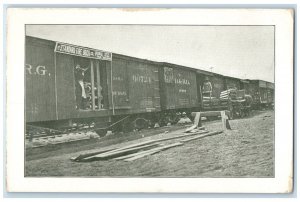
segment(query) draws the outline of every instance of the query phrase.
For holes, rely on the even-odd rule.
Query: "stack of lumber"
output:
[[[214,106],[218,106],[219,104],[219,99],[215,97],[203,97],[203,105],[206,107],[210,106],[210,104]]]
[[[192,133],[186,133],[182,135],[177,135],[170,137],[163,138],[152,140],[145,141],[138,143],[118,148],[114,148],[105,150],[95,151],[90,153],[82,154],[78,156],[70,158],[72,161],[79,162],[87,162],[99,160],[108,160],[112,159],[117,160],[132,161],[169,149],[175,147],[184,145],[184,143],[197,139],[213,135],[222,133],[222,131],[211,132],[204,130],[199,130]],[[170,140],[174,140],[179,138],[179,141],[170,143]],[[162,142],[167,142],[167,144],[162,144]]]
[[[229,99],[229,97],[235,95],[236,94],[236,90],[234,89],[227,89],[229,90],[222,91],[220,94],[220,99]]]
[[[203,100],[206,101],[212,99],[216,99],[216,97],[211,97],[203,96]]]

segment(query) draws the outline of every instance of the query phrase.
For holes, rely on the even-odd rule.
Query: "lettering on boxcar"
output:
[[[113,76],[113,80],[116,81],[123,81],[124,79],[122,77],[118,76]]]
[[[39,65],[35,67],[33,67],[33,66],[29,64],[25,64],[26,73],[32,75],[36,75],[45,76],[47,72],[46,66],[40,65]],[[48,72],[48,76],[51,76],[50,72],[49,74]]]
[[[44,66],[37,66],[36,71],[38,75],[43,75],[43,77],[46,73],[46,67]]]
[[[116,96],[127,96],[127,93],[124,91],[113,91],[113,95]]]
[[[82,55],[86,57],[90,57],[90,51],[86,49],[85,50],[84,48],[83,53]]]
[[[190,81],[186,79],[180,78],[175,78],[175,84],[184,85],[190,85]]]
[[[30,74],[32,74],[32,66],[29,64],[25,64],[25,68],[27,73]]]
[[[56,43],[55,52],[58,52],[66,54],[76,55],[82,57],[92,58],[104,60],[112,61],[112,53],[99,50],[91,49],[83,47],[75,46],[70,44],[66,44],[58,42]]]
[[[133,75],[132,78],[132,79],[134,82],[143,83],[151,83],[151,78],[148,76],[137,75]]]
[[[179,92],[182,93],[187,93],[187,90],[185,89],[179,89]]]
[[[179,98],[179,104],[182,105],[188,105],[189,104],[189,100],[185,98]]]
[[[172,83],[174,79],[173,68],[165,67],[164,68],[164,79],[165,83]]]
[[[82,48],[76,48],[76,54],[78,55],[82,55]]]

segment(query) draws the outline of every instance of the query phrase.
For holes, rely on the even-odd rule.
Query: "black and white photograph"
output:
[[[156,180],[154,184],[159,184],[160,180],[168,179],[195,180],[212,180],[209,186],[221,179],[238,180],[263,180],[268,183],[280,176],[277,172],[282,172],[285,176],[292,172],[277,166],[277,158],[283,158],[278,152],[282,130],[277,130],[277,117],[284,117],[276,111],[283,106],[277,99],[288,102],[292,97],[285,99],[277,89],[284,91],[284,85],[290,83],[278,82],[283,64],[277,55],[278,37],[283,37],[280,26],[275,26],[277,21],[271,18],[271,23],[258,23],[268,21],[264,11],[257,11],[264,21],[244,22],[235,23],[223,22],[218,18],[214,23],[185,23],[181,21],[171,21],[170,16],[177,15],[185,20],[184,15],[178,15],[181,11],[176,12],[163,10],[154,12],[170,13],[169,21],[134,21],[118,23],[100,23],[83,23],[79,20],[72,23],[64,20],[51,23],[40,20],[20,26],[24,61],[22,94],[24,102],[23,113],[23,138],[17,141],[23,146],[23,161],[17,162],[22,168],[23,180],[67,180],[112,180]],[[291,179],[279,179],[283,181],[281,192],[287,192],[291,189]],[[142,12],[126,10],[116,11],[125,16],[132,15],[138,18]],[[287,78],[292,67],[287,63],[286,75],[280,77]],[[292,146],[290,132],[285,141]],[[285,17],[289,15],[290,10],[281,10]],[[153,11],[145,10],[142,15],[147,16]],[[94,16],[82,10],[85,17]],[[292,153],[286,152],[287,159],[292,158]],[[98,13],[101,18],[101,9],[90,11]],[[265,188],[261,188],[260,192],[268,192]],[[292,151],[293,147],[288,147],[286,151]],[[286,51],[287,55],[290,50],[288,45]],[[201,192],[200,188],[191,190]],[[153,191],[166,190],[158,188]],[[182,191],[188,191],[187,187]]]
[[[232,26],[128,25],[26,25],[25,62],[26,111],[25,176],[92,176],[105,177],[110,176],[175,177],[274,177],[274,43],[275,31],[274,26]]]

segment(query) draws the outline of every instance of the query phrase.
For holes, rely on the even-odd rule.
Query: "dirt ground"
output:
[[[170,128],[162,128],[159,130],[146,131],[121,137],[111,137],[97,142],[93,141],[79,145],[65,145],[58,148],[32,151],[26,152],[25,176],[78,176],[117,177],[133,177],[137,176],[148,177],[274,177],[274,111],[255,111],[251,117],[229,121],[232,129],[218,135],[203,138],[186,143],[182,146],[172,148],[159,153],[129,162],[114,160],[88,162],[82,163],[70,161],[70,158],[89,151],[93,151],[115,147],[119,147],[152,139],[157,139],[163,137],[169,137],[181,134],[186,126],[177,126]],[[205,122],[204,125],[209,131],[214,131],[223,129],[220,119],[212,122]],[[170,142],[178,142],[178,140],[174,140]],[[152,134],[160,133],[156,135]]]

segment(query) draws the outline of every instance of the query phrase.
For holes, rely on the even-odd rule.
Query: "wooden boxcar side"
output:
[[[226,90],[224,78],[223,76],[218,74],[214,74],[214,75],[215,76],[211,77],[211,81],[213,89],[212,94],[213,97],[219,98],[222,91]]]
[[[250,80],[242,79],[244,80],[240,80],[240,86],[241,90],[245,90],[245,94],[250,95],[251,95],[251,87]]]
[[[198,102],[199,106],[202,106],[203,102],[202,103],[203,98],[202,94],[203,90],[203,85],[205,78],[208,78],[210,81],[211,79],[214,75],[213,73],[201,70],[196,70],[197,76],[196,78],[197,82],[197,92]]]
[[[113,54],[112,72],[113,72],[112,76],[108,78],[109,83],[112,77],[112,86],[113,98],[110,98],[110,102],[113,107],[114,105],[115,113],[117,114],[130,113],[139,113],[160,111],[160,100],[159,87],[158,70],[158,66],[154,62],[116,54]]]
[[[101,61],[101,60],[77,56],[56,52],[55,55],[56,77],[57,99],[58,119],[62,120],[63,119],[86,118],[95,117],[102,117],[111,115],[111,110],[107,109],[109,104],[107,96],[107,75],[105,75],[106,69],[106,61]],[[77,108],[76,99],[76,81],[74,71],[79,59],[83,68],[88,68],[87,75],[91,75],[91,72],[94,72],[94,78],[96,73],[96,67],[102,67],[100,71],[101,83],[103,89],[102,94],[104,101],[104,108],[100,109],[98,108],[93,109],[91,108],[86,110]],[[85,80],[83,81],[92,82],[89,80]],[[93,65],[93,71],[92,67]],[[97,103],[94,104],[97,105]]]
[[[128,71],[128,66],[127,61],[126,59],[118,58],[117,56],[113,55],[112,63],[111,67],[107,66],[107,70],[108,74],[107,78],[108,80],[109,104],[109,108],[114,110],[115,113],[121,113],[121,111],[124,111],[124,113],[131,109],[129,94],[129,90]],[[112,66],[112,71],[111,69]]]
[[[196,76],[196,71],[193,69],[172,64],[166,63],[161,63],[161,66],[159,70],[161,84],[160,87],[160,96],[162,100],[161,104],[163,109],[176,109],[189,108],[198,107],[197,87]]]
[[[265,81],[260,80],[258,81],[259,89],[260,99],[260,103],[265,104],[267,104],[268,100],[268,97],[267,84]]]
[[[226,89],[235,88],[239,90],[240,88],[241,90],[240,85],[240,79],[234,78],[235,77],[230,77],[226,76],[225,79]]]
[[[134,110],[133,112],[152,112],[160,110],[160,101],[159,86],[158,71],[158,67],[154,65],[149,63],[145,63],[130,61],[129,64],[129,86],[131,105]]]
[[[202,71],[197,71],[198,74],[197,78],[199,85],[200,83],[201,91],[203,90],[203,84],[206,77],[211,83],[212,87],[212,97],[219,98],[222,91],[226,90],[224,77],[222,75],[208,72]]]
[[[26,119],[26,122],[38,122],[43,121],[56,120],[57,118],[55,86],[55,79],[54,54],[54,49],[55,43],[51,41],[39,39],[31,37],[26,37],[25,52],[25,95],[26,111],[25,115]]]
[[[253,104],[256,105],[260,104],[260,97],[259,88],[258,81],[256,80],[250,80],[249,89],[251,97],[252,95],[253,100]]]

